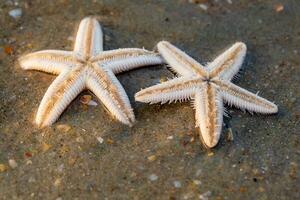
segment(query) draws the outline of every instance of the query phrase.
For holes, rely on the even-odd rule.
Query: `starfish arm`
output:
[[[142,90],[137,93],[136,92],[135,99],[138,101],[147,103],[151,103],[151,104],[160,102],[163,104],[167,102],[172,103],[170,102],[177,101],[183,101],[188,99],[191,98],[197,89],[199,85],[199,78],[183,77],[179,77],[162,83]]]
[[[126,49],[121,49],[106,51],[91,58],[92,63],[93,62],[101,62],[101,65],[111,69],[114,74],[119,73],[140,67],[148,65],[152,65],[163,64],[164,62],[162,58],[156,53],[142,49],[134,48],[124,48]]]
[[[127,95],[124,89],[111,70],[102,69],[99,63],[93,63],[93,71],[89,72],[89,77],[87,81],[87,86],[100,100],[113,116],[120,121],[125,124],[131,126],[135,121],[135,117],[132,109]]]
[[[70,66],[71,66],[77,63],[74,55],[73,52],[68,51],[52,50],[42,50],[44,51],[40,51],[33,53],[28,54],[18,59],[21,67],[26,70],[37,70],[42,71],[53,74],[59,74],[63,71],[70,68]]]
[[[196,92],[194,102],[194,107],[196,111],[195,117],[196,121],[196,127],[199,127],[200,131],[200,137],[202,142],[206,147],[211,148],[217,145],[219,140],[222,128],[223,116],[223,104],[221,94],[217,90],[212,84],[203,84],[200,90]]]
[[[246,49],[247,49],[245,44],[241,42],[236,42],[232,47],[227,50],[222,54],[216,58],[213,62],[208,65],[208,68],[210,72],[210,77],[219,77],[220,79],[227,80],[231,80],[234,76],[239,70],[246,54]]]
[[[278,111],[278,107],[273,103],[269,101],[238,86],[228,81],[220,81],[216,82],[222,94],[224,100],[230,105],[234,105],[239,108],[241,109],[245,109],[249,111],[253,111],[255,112],[268,114],[277,113]]]
[[[201,77],[206,77],[207,73],[203,66],[196,61],[185,53],[166,41],[162,41],[157,44],[157,47],[159,52],[170,66],[179,74],[183,76],[187,76],[196,75],[196,74]]]
[[[78,52],[86,58],[88,58],[98,54],[103,51],[103,35],[102,30],[100,25],[96,19],[92,17],[85,17],[80,23],[77,34],[75,42],[74,51]]]
[[[70,103],[85,87],[85,81],[83,73],[81,71],[79,65],[71,70],[63,71],[54,81],[50,86],[44,96],[38,109],[36,117],[36,124],[40,127],[50,126],[52,124],[58,119],[61,114]]]

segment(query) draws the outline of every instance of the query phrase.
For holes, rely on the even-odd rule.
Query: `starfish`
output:
[[[224,101],[241,109],[266,114],[276,113],[279,110],[275,104],[232,83],[231,80],[238,71],[242,64],[246,53],[246,44],[239,42],[236,43],[213,61],[204,67],[192,58],[168,42],[164,41],[158,43],[157,48],[159,52],[173,70],[181,76],[154,86],[142,90],[135,94],[135,100],[148,103],[162,103],[192,99],[196,113],[195,115],[196,125],[200,130],[200,138],[205,147],[212,148],[218,143],[220,136],[222,127],[224,107],[223,109],[223,101]]]
[[[100,24],[94,17],[86,17],[81,22],[79,26],[73,51],[51,50],[43,50],[23,56],[19,60],[21,67],[26,70],[37,70],[58,75],[48,89],[43,98],[37,112],[35,122],[40,127],[49,126],[54,123],[72,100],[82,91],[87,89],[93,92],[100,100],[112,115],[118,120],[127,125],[131,126],[135,120],[135,117],[128,98],[124,89],[116,77],[115,74],[133,69],[141,66],[161,64],[163,62],[160,56],[156,53],[136,48],[131,48],[103,51],[103,36]]]

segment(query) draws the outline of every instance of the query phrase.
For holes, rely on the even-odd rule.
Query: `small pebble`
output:
[[[152,174],[147,178],[151,181],[156,181],[158,178],[158,176],[154,174]]]
[[[198,176],[202,174],[202,169],[199,169],[197,170],[195,175]]]
[[[202,10],[207,11],[208,9],[208,5],[204,4],[199,4],[199,6]]]
[[[228,142],[229,141],[233,141],[234,139],[233,135],[232,130],[231,128],[228,128],[227,137]]]
[[[89,105],[87,104],[91,101],[92,97],[91,95],[84,95],[80,97],[80,101],[82,104]]]
[[[32,157],[32,153],[30,152],[26,152],[24,153],[25,157],[29,158]]]
[[[28,183],[32,183],[36,182],[36,179],[34,177],[31,177],[28,179]]]
[[[59,178],[55,180],[54,185],[54,186],[58,187],[61,183],[61,179]]]
[[[167,81],[169,80],[165,77],[161,77],[160,79],[160,83],[162,83]]]
[[[199,199],[204,200],[208,200],[208,197],[212,196],[211,195],[211,191],[208,191],[204,193],[199,195]]]
[[[280,4],[278,4],[274,6],[275,11],[278,12],[282,12],[284,9],[284,5]]]
[[[95,101],[91,100],[87,103],[87,105],[92,106],[97,106],[99,104]]]
[[[15,19],[17,19],[21,17],[22,15],[22,9],[21,8],[17,8],[15,9],[14,9],[10,11],[9,10],[9,15]]]
[[[152,162],[156,160],[156,156],[154,155],[152,155],[147,158],[148,160],[148,161]]]
[[[102,137],[97,137],[98,142],[101,144],[105,141],[104,140]]]
[[[14,51],[13,52],[13,47],[11,46],[5,46],[4,48],[4,52],[8,55],[12,55]]]
[[[62,164],[58,166],[57,171],[60,173],[62,173],[64,169],[64,164]]]
[[[44,152],[48,151],[51,147],[52,146],[46,143],[43,143],[41,147],[42,151]]]
[[[56,128],[60,131],[64,132],[68,132],[71,128],[72,127],[66,124],[59,124],[61,125],[57,125]]]
[[[18,166],[17,162],[13,159],[9,159],[9,163],[8,161],[10,167],[13,169],[14,169]]]
[[[175,188],[181,188],[181,182],[179,181],[174,181],[173,184]]]
[[[107,138],[107,144],[113,144],[115,142],[113,140],[109,138],[108,140]]]
[[[213,152],[209,152],[207,155],[210,157],[214,155],[214,153]]]
[[[183,195],[183,199],[186,200],[193,199],[194,195],[193,192],[189,192]]]
[[[167,139],[169,140],[171,140],[175,137],[171,136],[168,136]]]
[[[80,143],[83,143],[84,141],[84,139],[80,136],[76,138],[76,141]]]
[[[193,183],[196,185],[201,185],[203,183],[199,180],[193,180]]]
[[[6,169],[6,165],[2,164],[0,164],[0,173],[6,171],[7,167]]]
[[[107,41],[107,42],[111,41],[111,37],[107,35],[104,36],[105,41]]]
[[[27,160],[26,163],[26,165],[31,165],[32,163],[32,161],[31,160]]]

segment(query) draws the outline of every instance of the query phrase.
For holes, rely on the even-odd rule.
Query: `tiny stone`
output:
[[[84,141],[84,139],[80,136],[76,138],[76,141],[80,143],[83,143]]]
[[[108,41],[106,42],[111,41],[111,37],[107,35],[104,36],[105,41]]]
[[[107,140],[107,144],[113,144],[114,142],[112,139],[108,138]]]
[[[62,165],[58,166],[57,171],[61,173],[62,173],[64,168],[64,164],[60,164]]]
[[[171,140],[175,137],[171,136],[168,136],[167,139],[169,140]]]
[[[160,83],[162,83],[168,81],[168,79],[164,77],[161,77],[160,79]]]
[[[54,185],[54,186],[58,187],[61,183],[61,179],[59,178],[55,180]]]
[[[205,4],[199,4],[199,7],[203,10],[205,11],[208,10],[208,6]]]
[[[156,160],[156,156],[154,155],[152,155],[147,158],[150,162],[151,162]]]
[[[31,165],[32,163],[32,161],[31,160],[27,160],[26,165]]]
[[[209,152],[207,155],[210,157],[214,155],[214,153],[213,152]]]
[[[158,176],[154,174],[152,174],[147,178],[151,181],[156,181],[158,178]]]
[[[92,100],[92,96],[90,95],[84,95],[80,97],[80,101],[81,103],[86,105]]]
[[[20,8],[16,8],[18,9],[14,9],[10,11],[9,10],[9,15],[15,19],[17,19],[21,17],[22,13],[22,9]]]
[[[195,185],[199,185],[203,183],[199,180],[193,180],[193,182]]]
[[[232,130],[231,128],[228,128],[227,137],[228,142],[229,141],[233,141],[234,139],[233,135]]]
[[[17,167],[18,166],[17,162],[13,159],[9,159],[9,166],[13,169]]]
[[[90,100],[87,104],[87,105],[92,106],[97,106],[98,104],[98,103],[92,100]]]
[[[31,177],[28,179],[28,183],[32,183],[36,182],[36,179],[34,177]]]
[[[97,137],[98,142],[101,144],[105,141],[104,140],[102,137]]]
[[[196,176],[200,176],[198,175],[202,174],[202,170],[200,169],[199,168],[196,172]]]
[[[6,166],[4,164],[0,164],[0,172],[2,172],[6,171]]]
[[[66,124],[61,124],[56,126],[58,130],[64,132],[68,132],[71,128],[72,127]]]
[[[44,152],[48,151],[51,147],[52,146],[46,143],[42,143],[42,144],[41,148],[43,152]]]
[[[284,9],[284,5],[282,4],[277,4],[277,6],[276,4],[274,8],[276,12],[282,12]]]
[[[208,191],[204,193],[199,195],[199,199],[204,200],[208,200],[208,197],[211,196],[211,191]]]
[[[173,183],[175,188],[181,188],[181,182],[179,181],[174,181]]]

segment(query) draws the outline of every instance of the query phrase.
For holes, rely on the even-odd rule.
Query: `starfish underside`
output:
[[[59,75],[50,86],[42,100],[36,116],[36,124],[41,127],[49,126],[54,123],[69,104],[80,92],[86,89],[90,90],[95,94],[114,117],[125,124],[130,125],[136,120],[128,98],[125,91],[120,83],[116,78],[115,74],[143,66],[160,64],[163,62],[161,58],[158,54],[142,49],[133,48],[112,50],[108,51],[103,51],[103,35],[100,25],[96,19],[91,17],[87,17],[81,21],[76,37],[75,46],[73,51],[50,50],[44,50],[29,54],[20,58],[20,64],[23,69],[30,70],[37,70]]]
[[[213,61],[205,67],[200,64],[192,58],[168,42],[164,41],[157,44],[159,52],[173,70],[182,76],[142,90],[135,95],[135,100],[150,103],[162,103],[187,100],[192,98],[195,110],[196,127],[200,128],[200,137],[204,145],[210,148],[215,146],[219,140],[222,127],[224,107],[222,102],[224,101],[241,109],[266,114],[276,113],[278,110],[277,106],[271,102],[248,91],[232,83],[231,80],[238,71],[242,63],[246,53],[246,45],[240,42],[236,43]]]

